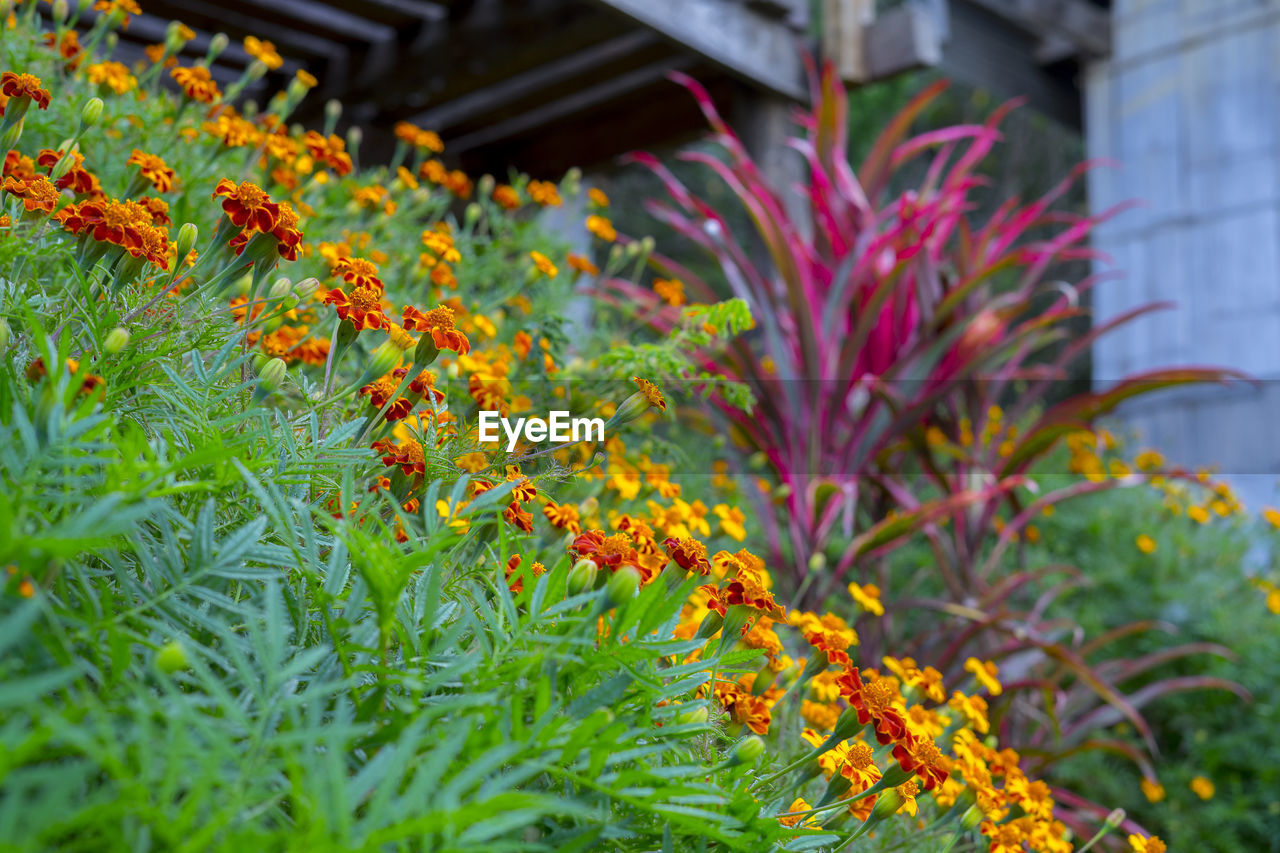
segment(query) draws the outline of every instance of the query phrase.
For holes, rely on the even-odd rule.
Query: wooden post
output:
[[[804,194],[793,190],[794,184],[807,182],[807,167],[802,156],[787,145],[787,140],[798,132],[792,117],[798,106],[795,102],[782,96],[743,85],[736,88],[733,108],[735,130],[773,188],[781,197],[787,213],[806,237],[811,234],[811,223],[808,204]]]
[[[866,32],[875,19],[875,0],[824,0],[823,32],[823,54],[835,64],[837,72],[844,81],[856,83],[865,82],[871,79],[871,70],[867,54]]]

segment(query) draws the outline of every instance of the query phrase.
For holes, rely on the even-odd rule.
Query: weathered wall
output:
[[[1089,186],[1092,206],[1099,211],[1127,199],[1143,199],[1145,206],[1123,214],[1098,230],[1096,246],[1112,255],[1124,279],[1100,285],[1094,302],[1100,319],[1148,301],[1174,300],[1178,308],[1142,319],[1096,346],[1094,375],[1100,384],[1131,372],[1172,364],[1214,364],[1239,368],[1262,380],[1259,385],[1170,394],[1128,410],[1129,419],[1148,441],[1167,449],[1171,458],[1191,464],[1219,463],[1254,505],[1273,498],[1280,469],[1280,294],[1280,0],[1113,0],[1113,57],[1090,68],[1086,76],[1086,131],[1090,156],[1117,159],[1120,168],[1095,171]]]

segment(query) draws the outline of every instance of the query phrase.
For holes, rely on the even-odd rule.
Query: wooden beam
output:
[[[806,75],[802,58],[803,49],[799,35],[783,22],[771,18],[737,0],[593,0],[599,5],[609,8],[650,29],[681,47],[742,78],[766,89],[796,100],[807,98]]]
[[[414,123],[424,127],[439,129],[457,125],[524,99],[537,92],[593,70],[604,64],[630,55],[655,43],[658,38],[646,29],[631,32],[590,46],[491,85],[473,91],[418,114],[410,119]]]
[[[1111,48],[1110,13],[1086,0],[966,0],[1039,36],[1044,40],[1065,39],[1087,56],[1095,58],[1109,55]]]
[[[450,141],[448,147],[451,154],[462,154],[476,148],[496,143],[504,139],[531,131],[624,95],[631,91],[659,81],[672,71],[689,67],[695,62],[690,56],[674,56],[607,79],[528,112]]]
[[[882,79],[905,71],[938,65],[943,59],[942,41],[939,23],[932,11],[914,3],[909,2],[890,9],[880,15],[864,32],[865,43],[864,54],[868,79]]]
[[[866,50],[868,42],[867,31],[874,21],[876,13],[875,0],[824,0],[822,10],[822,50],[824,59],[831,62],[842,80],[849,83],[860,83],[873,79],[868,64]]]

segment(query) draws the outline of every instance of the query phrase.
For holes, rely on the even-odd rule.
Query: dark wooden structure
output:
[[[145,10],[121,36],[126,54],[162,40],[168,20],[179,19],[199,34],[184,53],[202,56],[213,33],[226,32],[233,45],[219,57],[215,72],[225,83],[236,78],[250,60],[238,42],[248,34],[273,41],[287,62],[248,94],[278,88],[298,67],[306,68],[321,81],[298,119],[316,123],[329,97],[346,105],[343,121],[365,127],[365,150],[372,156],[390,148],[394,122],[406,120],[440,132],[448,144],[447,158],[471,171],[504,173],[511,166],[549,177],[572,165],[592,166],[631,149],[658,146],[706,127],[688,94],[665,79],[673,69],[689,72],[705,83],[754,147],[766,150],[779,138],[789,104],[806,96],[803,53],[821,48],[855,84],[916,67],[937,65],[943,72],[1008,94],[1028,94],[1034,106],[1063,122],[1079,125],[1080,105],[1076,77],[1082,60],[1106,53],[1110,45],[1107,9],[1092,0],[822,0],[822,27],[809,18],[810,0],[144,0]]]

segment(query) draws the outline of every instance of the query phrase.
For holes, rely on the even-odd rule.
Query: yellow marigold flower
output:
[[[562,205],[562,200],[555,184],[547,181],[532,180],[527,186],[527,191],[534,202],[542,206],[558,207]]]
[[[874,584],[859,585],[855,582],[848,585],[847,589],[857,605],[864,611],[873,615],[880,616],[884,614],[884,608],[880,599],[881,592],[878,586]]]
[[[284,60],[277,51],[275,46],[271,41],[261,40],[251,35],[245,37],[243,43],[245,51],[251,56],[260,61],[271,70],[277,70],[284,64]]]
[[[1135,543],[1138,549],[1144,554],[1151,554],[1157,549],[1157,543],[1152,537],[1146,534],[1141,534],[1136,537]]]
[[[588,188],[588,196],[592,204],[598,207],[608,207],[610,203],[608,196],[601,190],[594,187]]]
[[[465,533],[469,528],[469,520],[455,517],[457,511],[464,505],[460,503],[457,507],[451,507],[449,501],[442,499],[438,499],[435,506],[438,516],[442,519],[446,519],[448,526],[459,533]]]
[[[614,242],[617,238],[617,233],[615,228],[608,218],[595,214],[588,216],[585,223],[588,231],[602,240],[609,242]]]
[[[799,824],[803,821],[805,826],[816,825],[815,819],[816,815],[811,815],[804,817],[798,815],[794,816],[786,816],[785,814],[778,817],[779,824],[789,827],[793,827]],[[811,810],[812,806],[802,798],[796,798],[786,810],[788,813],[793,812],[803,812]]]
[[[533,261],[536,269],[548,278],[555,278],[558,274],[558,269],[547,256],[535,250],[528,254]]]
[[[1203,506],[1193,506],[1187,509],[1188,517],[1200,524],[1206,524],[1210,519],[1209,513]]]
[[[744,513],[737,507],[730,507],[726,504],[717,504],[712,510],[720,520],[720,528],[722,532],[739,542],[745,541],[746,533],[744,525],[745,517]]]
[[[1158,781],[1144,777],[1141,781],[1140,786],[1143,794],[1148,801],[1152,803],[1158,803],[1165,799],[1166,793],[1165,788]]]
[[[567,259],[569,266],[573,269],[593,276],[600,274],[600,269],[589,259],[581,255],[573,253],[569,253]]]
[[[318,79],[304,69],[298,69],[295,74],[295,78],[300,84],[309,89],[318,86]]]
[[[1280,528],[1280,511],[1274,507],[1268,506],[1263,508],[1262,514],[1265,520],[1274,527]]]
[[[128,67],[119,62],[108,61],[87,66],[85,70],[88,80],[91,84],[105,86],[116,94],[124,94],[132,90],[137,84],[136,78],[130,73]]]
[[[1193,778],[1189,784],[1190,789],[1201,799],[1206,801],[1213,798],[1216,789],[1212,781],[1203,776],[1197,776]]]
[[[1128,839],[1132,853],[1166,853],[1167,849],[1165,843],[1155,836],[1145,838],[1135,834],[1129,834]]]
[[[976,680],[993,696],[999,696],[1002,692],[1002,687],[997,678],[998,668],[996,664],[990,661],[981,661],[973,656],[965,660],[964,669],[974,675]]]
[[[948,706],[965,718],[966,724],[980,734],[987,734],[989,730],[988,703],[980,696],[968,696],[956,690],[948,702]]]

